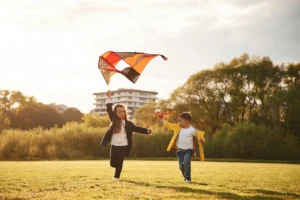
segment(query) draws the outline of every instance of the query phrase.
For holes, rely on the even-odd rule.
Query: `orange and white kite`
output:
[[[99,57],[98,66],[98,67],[102,74],[107,84],[108,85],[109,85],[111,78],[115,73],[119,73],[123,75],[129,80],[134,83],[136,83],[136,82],[148,63],[154,58],[158,56],[161,56],[164,60],[168,60],[167,59],[164,55],[158,54],[152,54],[136,52],[121,52],[107,51],[107,52],[103,54]],[[116,67],[121,60],[122,60],[130,66],[128,66],[121,70],[116,69]]]

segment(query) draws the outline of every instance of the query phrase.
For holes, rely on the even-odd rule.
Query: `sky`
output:
[[[101,92],[123,88],[128,88],[157,91],[159,98],[168,98],[172,91],[183,84],[193,74],[205,69],[211,69],[218,62],[228,62],[233,58],[241,55],[246,52],[251,56],[269,56],[275,64],[294,62],[300,62],[300,0],[294,0],[188,0],[153,0],[149,1],[133,0],[67,0],[0,0],[0,89],[18,90],[27,96],[35,96],[39,102],[48,103],[64,104],[70,107],[76,107],[82,112],[87,113],[94,108],[94,92]],[[133,84],[123,76],[118,74],[114,75],[109,86],[105,82],[98,68],[98,62],[99,56],[109,50],[116,51],[131,51],[160,54],[164,55],[169,59],[165,61],[159,57],[154,58],[147,66],[137,82]]]

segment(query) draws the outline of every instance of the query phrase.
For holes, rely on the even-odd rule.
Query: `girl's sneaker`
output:
[[[113,177],[113,179],[111,180],[115,181],[119,181],[119,178]]]
[[[186,183],[192,183],[191,179],[186,179]]]

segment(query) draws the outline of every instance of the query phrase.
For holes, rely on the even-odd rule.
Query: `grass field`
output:
[[[48,161],[0,162],[0,199],[82,199],[273,199],[300,199],[300,164],[248,163],[226,162],[206,162],[192,161],[192,174],[193,184],[184,183],[183,179],[180,174],[176,161],[139,161],[125,160],[124,166],[120,182],[113,182],[111,179],[113,174],[113,170],[109,165],[108,160],[103,161]]]

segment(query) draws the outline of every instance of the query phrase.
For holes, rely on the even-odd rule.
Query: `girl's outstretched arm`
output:
[[[135,132],[143,134],[147,134],[151,135],[152,134],[152,130],[149,128],[145,128],[138,126],[137,126],[133,123],[132,122],[133,132]]]

